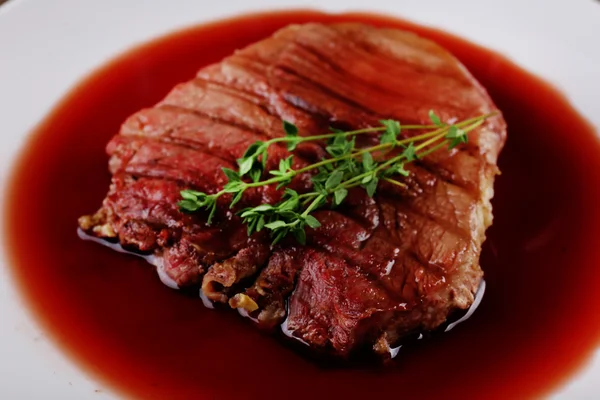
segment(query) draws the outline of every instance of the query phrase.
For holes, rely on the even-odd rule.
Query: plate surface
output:
[[[330,11],[361,10],[391,14],[454,33],[507,55],[520,65],[546,79],[563,91],[579,111],[600,128],[600,71],[600,48],[597,43],[600,32],[600,2],[593,0],[563,1],[557,0],[453,1],[435,0],[403,1],[371,0],[367,9],[364,2],[352,0],[320,2],[314,1],[301,2],[268,0],[215,2],[188,0],[112,0],[96,1],[56,0],[52,2],[37,0],[12,0],[0,7],[0,104],[2,127],[0,138],[0,178],[5,185],[10,168],[28,133],[69,89],[94,68],[112,57],[136,44],[181,27],[254,10],[309,7]],[[31,317],[11,282],[3,252],[0,269],[0,398],[113,399],[115,395],[84,374],[59,351]],[[583,370],[566,386],[553,395],[557,398],[594,398],[600,393],[600,382],[593,377],[600,376],[600,353],[596,353]]]

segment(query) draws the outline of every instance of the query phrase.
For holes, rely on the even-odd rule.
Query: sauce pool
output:
[[[592,129],[556,90],[495,53],[445,33],[388,17],[360,14],[325,14],[309,10],[249,15],[180,31],[132,50],[100,69],[74,89],[35,131],[13,172],[5,214],[9,254],[15,279],[38,318],[59,345],[86,370],[123,395],[146,399],[251,398],[271,399],[370,398],[519,398],[545,395],[567,380],[583,365],[597,345],[600,333],[600,248],[597,244],[600,230],[600,147]],[[237,313],[207,310],[200,299],[166,288],[145,261],[78,238],[77,218],[98,208],[111,182],[104,147],[128,115],[161,99],[177,83],[190,79],[200,67],[219,60],[239,48],[264,38],[285,25],[310,21],[355,21],[410,30],[434,40],[454,53],[487,89],[509,123],[508,142],[500,158],[501,176],[497,178],[493,225],[488,234],[481,260],[487,284],[486,294],[476,313],[466,322],[447,333],[402,350],[391,367],[330,368],[309,360],[259,331]]]

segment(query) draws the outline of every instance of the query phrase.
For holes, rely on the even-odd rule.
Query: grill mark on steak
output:
[[[145,141],[128,162],[124,169],[126,173],[139,177],[143,176],[147,177],[166,178],[189,183],[195,187],[207,190],[216,187],[222,187],[226,182],[226,178],[221,168],[235,168],[233,164],[212,156],[180,147],[172,146],[162,143],[154,143]]]
[[[229,78],[219,71],[224,66],[213,65],[213,67],[202,70],[197,74],[196,79],[200,81],[204,81],[208,84],[222,91],[252,102],[273,116],[279,118],[289,120],[299,121],[299,127],[301,131],[313,133],[318,130],[323,129],[323,121],[315,121],[314,115],[311,115],[300,109],[288,103],[284,103],[276,100],[284,100],[275,92],[271,91],[257,85],[248,88],[244,86],[242,81]],[[261,88],[253,93],[252,89],[257,86]],[[314,123],[307,123],[309,121]]]
[[[320,229],[309,232],[308,239],[309,244],[319,246],[319,251],[324,251],[346,262],[349,267],[355,268],[370,282],[384,292],[391,299],[401,301],[396,293],[401,293],[405,299],[415,297],[404,290],[407,278],[401,274],[409,272],[408,268],[402,268],[400,277],[392,273],[391,269],[384,268],[385,260],[389,260],[387,264],[401,263],[401,257],[407,255],[412,256],[417,263],[415,267],[421,277],[425,277],[449,272],[453,268],[444,268],[440,264],[454,263],[456,258],[447,259],[449,255],[430,248],[423,249],[421,244],[418,248],[420,252],[410,251],[406,252],[407,248],[419,243],[411,242],[399,247],[381,235],[377,235],[378,231],[360,233],[362,240],[352,243],[336,241],[333,246],[328,238],[335,238],[340,236],[341,231],[353,231],[357,229],[349,229],[348,225],[342,225],[338,224],[339,230],[327,234],[319,240],[319,235],[315,235]],[[354,222],[345,216],[331,211],[321,211],[314,215],[318,218],[325,214],[338,219],[344,219],[348,222]],[[379,243],[372,252],[371,248],[374,242]],[[425,218],[421,218],[426,223],[431,223]],[[400,284],[393,280],[400,278]],[[421,229],[428,231],[435,231],[432,229]],[[387,247],[387,253],[381,246]],[[443,228],[443,235],[448,232]],[[426,254],[422,251],[430,251]],[[434,262],[426,262],[431,259]],[[323,224],[330,227],[330,224]]]
[[[158,171],[152,169],[158,161],[153,159],[147,160],[138,154],[138,150],[155,146],[157,125],[150,126],[154,132],[152,138],[148,139],[144,136],[140,137],[140,124],[139,120],[142,116],[138,114],[127,121],[122,131],[126,132],[127,136],[116,136],[108,146],[108,150],[117,160],[111,159],[111,169],[113,173],[121,168],[136,176],[146,176],[145,167],[150,165],[153,175],[157,177]],[[198,154],[191,153],[190,157],[184,160],[193,166],[198,165],[203,165],[203,162],[195,161],[195,157],[205,157],[215,163],[219,162],[214,158],[220,158],[227,161],[222,163],[225,167],[233,168],[235,159],[242,156],[247,146],[253,142],[252,133],[247,134],[248,138],[242,146],[234,142],[234,149],[213,146],[208,153],[207,148],[216,138],[197,130],[195,143],[201,144],[192,146],[163,140],[158,142],[166,143],[163,150],[171,149],[176,152],[176,145],[193,149],[199,149]],[[269,151],[269,158],[266,169],[275,169],[280,159],[290,156],[290,154],[283,146],[270,146]],[[301,191],[306,190],[310,185],[309,174],[302,174],[295,177],[291,187]],[[307,166],[308,162],[299,157],[294,157],[293,167],[297,169]],[[217,176],[215,190],[222,186],[224,176],[220,171],[220,167],[215,170]],[[172,176],[165,170],[162,175],[165,179],[182,180],[183,176]],[[216,122],[211,120],[209,127],[217,129],[221,126]],[[187,178],[187,182],[198,188],[199,182]],[[133,150],[126,147],[128,141],[134,144],[139,144]],[[174,128],[171,126],[162,133],[173,132]],[[143,129],[149,126],[146,118],[145,125],[142,121]],[[130,164],[132,159],[138,162],[135,166]],[[236,133],[247,132],[238,130],[234,127]],[[150,154],[166,153],[162,152],[150,152]],[[127,158],[122,157],[121,153],[125,153]],[[207,178],[200,173],[202,180]],[[171,113],[178,109],[170,109]],[[141,138],[136,141],[132,137]],[[139,162],[140,158],[146,162]],[[186,117],[194,114],[187,114]]]
[[[234,164],[237,158],[242,157],[247,147],[258,140],[264,141],[269,138],[259,133],[246,130],[187,110],[172,106],[164,106],[159,108],[145,110],[136,114],[128,119],[121,129],[121,135],[125,137],[136,137],[142,140],[158,140],[163,142],[179,144],[183,146],[199,150],[204,153],[222,158]],[[268,160],[266,170],[276,169],[280,159],[285,158],[291,155],[284,146],[279,144],[274,144],[268,148]],[[322,151],[312,151],[319,146],[306,146],[300,145],[298,150],[305,155],[311,152],[315,153],[312,158],[317,158],[322,155]],[[309,164],[308,160],[296,154],[293,161],[293,168],[298,169]],[[165,126],[169,122],[163,122],[164,118],[158,118],[155,114],[163,112],[175,118],[175,123]],[[108,144],[108,152],[112,154],[112,149],[121,139],[118,135]],[[304,174],[296,177],[294,181],[304,181],[304,185],[307,185],[308,175]],[[144,135],[148,130],[152,130],[152,136]],[[230,138],[240,136],[236,141]],[[177,137],[185,137],[182,141]],[[168,107],[166,111],[163,107]]]
[[[112,173],[126,169],[130,161],[145,144],[152,146],[159,145],[174,149],[178,147],[188,150],[193,150],[200,156],[204,156],[222,161],[223,166],[231,168],[236,165],[236,160],[242,156],[248,146],[256,141],[250,140],[241,143],[234,143],[235,148],[226,148],[222,146],[217,146],[212,143],[212,136],[205,141],[196,140],[193,144],[188,141],[183,142],[167,137],[154,136],[149,138],[137,133],[128,132],[127,136],[122,135],[114,138],[108,145],[108,151],[111,156],[110,167]],[[276,169],[279,161],[292,155],[283,146],[275,144],[269,147],[268,152],[267,170]],[[310,175],[306,174],[300,174],[294,178],[294,186],[299,189],[308,187]],[[292,164],[293,169],[299,169],[309,165],[309,162],[301,157],[294,157]],[[204,135],[197,133],[198,139]]]
[[[318,84],[287,69],[283,66],[267,66],[265,61],[254,57],[252,54],[241,53],[236,55],[235,60],[225,60],[224,65],[238,64],[245,65],[249,62],[255,66],[264,66],[263,70],[257,71],[266,82],[279,86],[278,97],[286,101],[288,105],[294,109],[301,110],[311,119],[319,118],[331,122],[344,119],[337,118],[335,112],[331,111],[331,104],[335,104],[333,108],[341,110],[346,114],[354,116],[350,119],[353,123],[360,121],[362,127],[377,125],[378,117],[361,107],[352,103],[352,101],[339,96],[324,86]],[[326,100],[322,102],[316,101],[309,103],[299,101],[297,94],[304,92],[309,93],[313,96],[320,96]],[[290,119],[290,121],[302,126],[303,119]],[[329,112],[317,107],[328,107]],[[231,82],[234,86],[239,83]],[[323,126],[325,130],[327,125]]]
[[[436,99],[434,104],[430,99],[427,111],[423,105],[415,105],[413,100],[409,106],[399,102],[399,95],[387,95],[383,91],[374,89],[366,85],[362,85],[353,77],[352,86],[345,83],[348,79],[347,75],[336,74],[332,72],[324,75],[323,68],[319,68],[314,65],[319,60],[311,60],[309,54],[293,54],[294,59],[290,60],[283,58],[279,60],[280,67],[306,80],[325,88],[347,102],[359,108],[365,109],[374,114],[377,113],[384,116],[403,115],[402,121],[409,123],[413,122],[409,116],[421,113],[428,112],[430,108],[443,109],[450,108]],[[456,107],[449,110],[452,115],[461,115],[465,111]],[[366,97],[370,101],[363,101]]]
[[[402,288],[399,292],[406,298],[411,298],[402,291],[406,278],[391,272],[399,270],[394,265],[402,262],[402,257],[408,254],[413,256],[419,265],[415,268],[422,268],[421,275],[443,272],[448,272],[452,268],[444,268],[439,264],[448,265],[448,255],[441,257],[445,254],[430,248],[422,249],[422,245],[417,247],[421,252],[408,251],[412,246],[419,245],[414,241],[420,237],[414,237],[409,241],[400,245],[390,242],[386,237],[381,235],[382,231],[377,229],[372,232],[365,234],[364,239],[353,246],[352,243],[341,243],[335,242],[333,246],[331,241],[315,238],[314,231],[309,237],[309,243],[318,246],[320,251],[324,251],[345,261],[350,266],[357,269],[361,274],[375,285],[383,290],[390,299],[398,299],[398,287]],[[345,218],[337,213],[330,213],[338,218]],[[339,231],[329,235],[334,238],[339,235]],[[406,273],[407,269],[400,269],[401,273]],[[431,251],[431,254],[424,254],[423,251]],[[348,230],[347,225],[339,229]],[[400,278],[400,285],[394,280]],[[454,258],[449,261],[454,263]],[[425,219],[425,223],[430,222]]]
[[[279,101],[276,102],[277,107],[266,108],[275,117],[288,120],[296,124],[300,129],[300,134],[315,134],[315,132],[326,132],[329,124],[324,123],[328,121],[334,123],[332,115],[325,113],[317,115],[309,110],[304,109],[289,101],[290,99],[277,92],[270,90],[263,89],[258,93],[261,93],[264,101],[282,100],[283,104]],[[216,80],[222,84],[228,84],[245,93],[255,86],[265,86],[258,84],[271,80],[275,76],[265,71],[260,71],[264,74],[257,73],[257,75],[247,76],[245,80],[234,79],[225,77],[220,71],[214,71],[208,76],[204,70],[197,75],[207,80]],[[256,65],[266,66],[263,62],[244,55],[239,54],[237,59],[243,59]],[[285,73],[284,69],[277,67],[269,70],[278,74]],[[228,65],[235,64],[232,60],[225,61],[221,69]],[[317,87],[315,91],[327,91],[327,88],[323,88]],[[339,98],[346,103],[343,107],[351,104],[348,100]],[[324,148],[325,142],[314,142]],[[304,88],[308,82],[299,82]],[[329,93],[330,95],[335,96],[335,93]],[[356,111],[363,112],[362,108]],[[321,152],[321,157],[326,153]],[[307,129],[306,125],[308,125],[311,129]],[[298,76],[295,78],[302,78]]]
[[[455,178],[454,174],[446,169],[445,169],[443,165],[437,164],[433,162],[424,162],[418,159],[413,162],[412,166],[415,170],[420,169],[420,172],[425,172],[444,182],[462,189],[470,196],[474,196],[471,194],[473,187],[473,181],[466,181],[459,179]]]
[[[458,185],[467,186],[469,182],[462,181],[454,178],[453,170],[444,165],[444,161],[448,158],[445,154],[439,153],[434,153],[425,161],[420,162],[421,165],[426,165],[431,172],[439,173],[442,178]],[[282,69],[295,75],[299,78],[312,84],[320,89],[350,106],[355,107],[361,110],[365,110],[361,105],[335,92],[330,88],[319,83],[307,77],[302,77],[293,71],[282,68]],[[339,117],[329,110],[316,110],[307,105],[308,103],[304,101],[299,101],[298,96],[294,99],[286,98],[289,102],[295,102],[299,107],[304,108],[308,111],[314,111],[318,112],[322,115],[334,120],[343,122],[344,124],[353,125],[351,120],[349,121],[343,117]],[[471,143],[453,151],[467,153],[463,156],[468,157],[469,151],[477,149],[476,145]],[[410,132],[402,131],[402,137],[409,137],[418,135],[423,132],[415,131]],[[365,125],[356,125],[361,127],[377,125],[378,118],[372,117],[373,122]],[[407,124],[413,123],[420,123],[419,120],[411,120],[407,118],[402,121]],[[378,119],[388,118],[390,114],[382,116]],[[366,110],[368,111],[370,115],[370,110]]]
[[[268,68],[262,62],[248,58],[238,54],[236,58],[225,60],[219,65],[214,65],[198,72],[197,76],[203,79],[218,83],[224,86],[230,86],[244,92],[253,92],[261,96],[263,100],[269,107],[272,114],[286,120],[294,122],[298,127],[301,133],[305,132],[312,133],[327,130],[327,121],[313,114],[308,113],[286,101],[278,92],[272,89],[268,82],[269,77]]]
[[[216,90],[207,90],[200,82],[206,82],[197,79],[176,86],[159,105],[167,105],[179,107],[208,116],[210,118],[243,128],[248,131],[256,132],[269,138],[276,138],[284,135],[280,117],[272,114],[268,110],[253,103],[239,96],[235,96],[230,93],[220,92]],[[298,153],[304,156],[312,153],[312,158],[318,158],[324,156],[324,152],[320,151],[318,144],[310,143],[304,143],[298,146]],[[305,135],[310,132],[299,132]]]
[[[470,185],[472,186],[472,181],[467,181],[456,179],[452,171],[445,168],[443,162],[446,156],[438,154],[432,154],[426,162],[420,162],[418,163],[433,173],[437,174],[443,179],[447,181],[466,188]],[[365,110],[360,105],[345,97],[339,95],[326,86],[320,84],[305,76],[300,76],[294,71],[289,71],[284,67],[278,67],[282,70],[300,79],[310,83],[331,96],[335,97],[349,106],[353,107],[357,107],[361,110]],[[468,153],[463,156],[468,158],[468,154],[475,145],[468,144],[461,149],[459,148],[453,151]],[[421,133],[417,131],[411,132],[403,131],[403,137],[415,136]],[[340,120],[326,111],[319,113],[326,118]],[[301,102],[296,104],[301,108],[307,103]],[[408,123],[414,122],[418,123],[418,121],[404,121]],[[308,111],[315,111],[308,108],[305,109]],[[293,100],[287,98],[288,102]],[[341,120],[346,124],[349,122]],[[294,79],[289,76],[288,79]],[[300,84],[306,83],[302,81]],[[377,122],[373,122],[375,125]]]
[[[412,212],[428,218],[445,228],[464,235],[468,235],[472,230],[470,220],[464,221],[456,216],[457,210],[463,215],[468,215],[479,199],[470,191],[452,182],[449,182],[439,178],[438,174],[430,174],[416,168],[410,168],[414,171],[412,176],[417,178],[410,179],[410,183],[415,190],[400,196],[404,202],[395,204]],[[395,188],[382,185],[381,196],[391,199],[392,195],[398,195],[398,191],[386,190]],[[448,215],[438,216],[444,211],[449,211],[448,207],[451,207],[454,212],[454,218],[448,222]],[[432,201],[423,201],[424,196],[434,199]]]
[[[188,113],[196,116],[199,118],[205,118],[211,121],[216,125],[221,125],[224,127],[231,128],[243,133],[248,136],[252,135],[258,140],[268,140],[272,137],[261,131],[254,130],[247,125],[238,123],[234,120],[220,118],[217,114],[213,114],[197,109],[190,109],[181,104],[164,103],[156,106],[155,109],[168,109],[184,113]]]
[[[442,237],[451,238],[453,243],[463,243],[461,254],[470,248],[470,237],[465,231],[453,227],[446,223],[442,223],[437,219],[412,207],[410,203],[393,202],[389,198],[380,196],[378,203],[381,215],[381,223],[379,229],[385,229],[385,234],[397,238],[402,238],[403,242],[398,248],[399,253],[394,259],[401,258],[404,251],[408,249],[424,267],[428,268],[433,267],[437,270],[441,268],[445,274],[453,268],[442,268],[441,264],[450,267],[457,261],[453,258],[448,262],[440,264],[440,258],[448,258],[437,252],[438,256],[434,258],[435,249],[429,247],[424,249],[432,253],[423,254],[424,248],[415,241],[423,237],[418,235],[419,230],[430,232],[430,236],[437,231]],[[424,242],[425,244],[435,243],[439,245],[445,242],[433,240]],[[384,236],[384,240],[393,243]],[[375,232],[373,237],[377,237]]]
[[[271,115],[275,115],[272,105],[266,103],[261,96],[249,91],[241,90],[234,86],[229,86],[221,84],[217,81],[211,79],[210,74],[206,77],[200,74],[199,73],[193,81],[195,85],[206,88],[208,90],[212,90],[238,98],[241,100],[249,102],[259,107],[265,112]]]
[[[419,87],[411,92],[411,102],[414,96],[418,96],[422,92],[426,92],[428,97],[426,97],[431,103],[431,96],[436,94],[440,89],[448,86],[452,82],[460,84],[458,88],[454,87],[449,90],[449,94],[454,94],[458,99],[454,98],[455,102],[469,93],[467,92],[461,92],[461,96],[456,96],[455,90],[459,90],[463,87],[471,87],[478,84],[471,79],[466,78],[465,74],[459,68],[458,74],[456,69],[453,69],[451,74],[440,74],[440,70],[438,67],[434,72],[444,78],[451,78],[453,81],[446,80],[442,82],[444,84],[439,85],[438,82],[433,82],[430,86],[429,91]],[[396,85],[402,89],[403,94],[409,84],[418,79],[407,79],[406,72],[405,64],[409,66],[409,71],[418,70],[413,62],[412,64],[405,59],[401,59],[391,63],[384,64],[380,68],[371,70],[376,72],[384,70],[392,71],[399,68],[404,68],[399,71],[399,74],[388,74],[383,81],[383,85],[379,85],[387,90],[390,86],[390,79],[394,79],[396,75],[401,76],[400,85]],[[346,64],[350,68],[359,64],[373,64],[372,60],[381,61],[381,57],[372,57],[371,54],[365,53],[352,56],[348,55],[352,49],[356,47],[356,43],[351,43],[350,47],[346,46],[343,51],[332,52],[329,47],[325,47],[322,54],[332,60],[340,60],[346,58],[348,59]],[[353,79],[364,80],[365,77],[377,78],[383,74],[376,73],[357,73],[352,76]],[[413,119],[414,115],[406,115],[399,118],[406,123],[418,122],[417,119]],[[436,75],[432,74],[418,80],[419,82],[428,83]],[[441,57],[440,52],[445,58],[449,58],[449,55],[438,48],[434,46],[438,56]],[[328,41],[319,41],[309,42],[314,46],[319,46]],[[335,44],[338,46],[344,46],[345,41]],[[439,96],[443,99],[447,97],[445,93]],[[336,82],[338,81],[330,79],[325,82]],[[407,34],[403,35],[410,37],[415,35]],[[319,76],[323,74],[313,74],[313,76]],[[469,108],[462,107],[461,109],[468,110]],[[477,93],[477,98],[479,98],[480,93]],[[291,38],[297,42],[297,38]],[[485,112],[482,108],[479,112]],[[393,117],[398,118],[398,114]],[[364,35],[358,35],[364,38]],[[470,99],[474,96],[468,96]],[[381,113],[380,109],[376,110]],[[334,58],[331,54],[335,54]],[[443,109],[447,107],[440,107]],[[440,106],[443,104],[437,104]]]
[[[464,237],[468,239],[469,235],[467,231],[451,224],[444,220],[428,213],[424,209],[415,207],[413,203],[403,203],[405,204],[394,203],[393,206],[397,214],[409,217],[428,221],[445,230],[459,237]],[[387,200],[391,200],[391,198],[381,194],[377,198],[383,201]]]
[[[390,90],[390,85],[376,84],[378,83],[364,79],[374,74],[377,70],[373,68],[369,74],[353,74],[350,69],[343,69],[336,62],[337,60],[325,52],[320,52],[318,48],[310,47],[296,41],[294,44],[303,50],[297,55],[306,65],[306,71],[299,72],[298,70],[292,71],[306,79],[312,76],[318,76],[320,80],[312,80],[312,82],[327,87],[329,91],[361,108],[366,108],[363,102],[350,100],[353,98],[352,93],[360,93],[360,97],[379,97],[382,101],[368,110],[374,113],[381,112],[381,105],[387,103],[392,104],[399,98],[407,98],[406,94],[401,91],[394,92]],[[456,113],[463,112],[469,109],[467,104],[463,107],[459,108],[450,101],[444,101],[443,97],[437,99],[433,108],[450,108]],[[350,79],[359,83],[359,87],[352,90],[344,89],[340,87],[336,90],[330,85],[326,86],[324,82],[344,82]],[[317,70],[320,63],[326,63],[330,67],[332,72],[328,76],[316,75],[310,72]],[[416,92],[411,92],[410,98],[413,102],[417,100],[431,105],[431,99]],[[448,92],[454,92],[462,88],[458,86],[448,90]],[[358,56],[357,61],[363,64],[367,64],[364,58],[362,59]],[[419,78],[420,82],[422,79],[437,80],[429,76]],[[405,81],[403,81],[404,85],[410,84],[410,78]],[[396,113],[383,111],[383,114],[391,115]],[[426,88],[423,88],[423,92],[427,92]]]
[[[407,72],[403,69],[408,67],[408,71],[418,71],[421,75],[427,74],[424,79],[451,78],[464,77],[457,75],[454,69],[443,68],[445,63],[439,60],[449,55],[444,51],[440,51],[440,47],[432,42],[426,43],[419,43],[423,50],[405,45],[402,50],[408,50],[413,52],[412,57],[408,57],[404,52],[401,57],[396,57],[393,52],[386,51],[385,47],[381,46],[384,34],[389,33],[385,28],[381,29],[369,27],[359,33],[350,25],[342,24],[336,24],[335,29],[324,25],[314,24],[307,24],[310,29],[304,29],[291,39],[322,52],[324,56],[332,58],[333,54],[326,44],[326,37],[336,41],[336,46],[339,50],[334,55],[340,55],[362,64],[362,60],[368,60],[368,64],[377,66],[377,71]],[[414,34],[406,31],[391,31],[391,34],[401,35],[401,40],[393,44],[397,46],[404,41],[423,40]],[[314,35],[323,35],[319,41],[314,39]],[[468,79],[461,80],[466,86],[470,83]],[[376,39],[380,43],[374,44],[372,39]],[[414,54],[415,50],[419,54]]]
[[[310,112],[318,114],[333,121],[341,122],[349,126],[356,126],[357,129],[377,125],[378,120],[375,114],[371,111],[362,107],[351,99],[343,96],[317,81],[305,76],[299,75],[296,71],[284,66],[279,66],[275,71],[280,79],[294,86],[286,91],[283,96],[285,100],[299,108]],[[306,101],[305,98],[316,97],[314,95],[329,99],[326,101]],[[307,95],[302,96],[303,92]]]
[[[428,96],[422,96],[411,86],[416,84],[416,88],[425,92],[427,87],[434,87],[443,84],[448,92],[455,93],[464,89],[470,89],[470,83],[463,76],[459,75],[429,68],[421,68],[422,64],[415,64],[406,59],[396,60],[391,60],[383,55],[378,47],[365,46],[365,35],[352,35],[357,41],[339,41],[340,47],[336,52],[332,52],[328,47],[324,45],[325,41],[304,40],[300,34],[295,38],[295,42],[336,68],[340,73],[349,75],[353,78],[390,94],[399,95],[404,95],[406,88],[410,88],[413,93],[417,95],[419,100],[429,100]],[[391,75],[383,80],[378,72],[383,70],[390,71]],[[346,59],[355,61],[346,68],[340,66],[346,64]],[[341,35],[333,30],[325,28],[334,35]],[[399,81],[395,76],[402,76],[401,85],[398,85]],[[454,104],[442,103],[440,105],[454,107]],[[401,87],[402,90],[393,90]],[[322,27],[317,27],[322,31]]]
[[[192,151],[200,155],[206,155],[213,159],[220,161],[224,166],[233,165],[235,159],[226,155],[222,155],[214,152],[209,152],[205,146],[201,146],[170,140],[170,138],[149,138],[139,135],[131,135],[127,137],[120,136],[112,140],[109,144],[112,148],[108,151],[111,156],[110,164],[112,173],[126,170],[127,166],[136,155],[139,150],[145,145],[154,146],[167,146],[173,148],[180,148],[184,151]]]
[[[186,144],[201,149],[210,145],[224,150],[228,150],[218,143],[219,138],[234,147],[232,152],[243,152],[248,145],[258,140],[268,140],[267,136],[258,132],[246,130],[238,126],[213,118],[201,113],[175,106],[164,105],[156,108],[145,109],[129,117],[123,125],[120,132],[124,136],[136,136],[142,138],[168,138],[179,143]]]
[[[310,24],[285,28],[274,35],[198,72],[196,78],[175,87],[161,102],[130,117],[107,147],[113,180],[101,209],[95,215],[80,218],[80,228],[97,237],[113,239],[161,259],[166,274],[181,287],[202,287],[206,298],[229,304],[264,327],[272,328],[283,322],[290,334],[314,348],[345,357],[358,347],[369,347],[383,355],[407,333],[438,328],[452,310],[469,308],[483,275],[477,261],[491,216],[489,201],[498,153],[505,139],[505,126],[501,117],[493,118],[470,134],[470,143],[449,152],[439,151],[411,165],[406,190],[383,182],[372,200],[360,189],[353,189],[342,206],[334,210],[323,209],[314,213],[323,226],[307,230],[307,246],[300,246],[290,237],[273,248],[265,231],[249,237],[235,211],[245,205],[279,201],[281,193],[270,187],[247,191],[239,208],[228,210],[229,195],[219,199],[215,224],[206,226],[206,213],[184,214],[178,209],[179,191],[188,187],[214,194],[226,182],[220,166],[232,167],[252,141],[284,136],[280,120],[287,119],[299,127],[301,136],[324,132],[329,124],[354,129],[377,125],[379,119],[394,118],[406,123],[429,124],[428,112],[432,107],[445,120],[464,119],[496,109],[483,88],[474,80],[459,62],[438,46],[414,35],[350,24],[331,25]],[[324,157],[325,142],[299,146],[294,157],[297,167]],[[283,145],[270,148],[269,164],[289,155]],[[292,183],[300,193],[310,188],[310,173]],[[364,141],[376,141],[377,134],[365,136]],[[416,136],[417,130],[403,133]]]
[[[203,87],[202,81],[197,79],[176,86],[160,104],[174,105],[194,111],[203,113],[212,118],[216,118],[245,128],[249,130],[259,132],[271,138],[282,136],[281,120],[277,119],[264,108],[239,96]]]

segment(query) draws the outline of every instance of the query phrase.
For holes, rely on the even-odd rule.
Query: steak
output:
[[[387,358],[404,338],[415,333],[436,331],[456,311],[470,308],[483,278],[479,258],[487,227],[492,223],[491,204],[497,158],[506,138],[505,122],[500,115],[486,120],[482,126],[469,133],[469,142],[450,151],[438,151],[410,165],[406,188],[382,183],[372,199],[361,188],[352,188],[345,202],[338,209],[322,209],[313,213],[322,226],[307,230],[306,246],[289,239],[273,246],[264,230],[248,237],[244,224],[227,205],[231,198],[221,197],[215,220],[208,226],[206,212],[184,213],[179,210],[180,191],[188,188],[214,194],[228,181],[220,168],[236,168],[236,161],[254,141],[283,136],[282,119],[294,123],[302,136],[323,133],[331,126],[343,129],[358,129],[378,125],[380,119],[394,119],[406,124],[429,124],[429,109],[450,123],[497,110],[486,91],[452,55],[436,44],[408,32],[350,23],[329,25],[311,24],[289,26],[217,63],[201,69],[192,80],[177,85],[162,101],[129,117],[107,146],[112,183],[98,213],[78,219],[81,232],[147,256],[170,287],[198,288],[206,304],[221,304],[235,308],[262,328],[279,329],[318,352],[346,357],[365,347]],[[270,186],[246,191],[238,207],[277,202],[283,194]],[[302,144],[294,152],[295,168],[313,163],[325,155],[322,143]],[[284,146],[270,146],[267,171],[290,155]],[[290,186],[300,192],[311,189],[310,173],[296,177]],[[366,141],[378,141],[375,134]]]

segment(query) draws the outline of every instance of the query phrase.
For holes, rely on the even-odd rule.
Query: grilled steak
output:
[[[124,248],[147,254],[169,286],[200,288],[203,300],[230,305],[263,327],[278,328],[316,350],[345,357],[358,348],[370,348],[385,357],[407,334],[436,330],[454,310],[469,308],[482,279],[479,257],[486,229],[492,222],[491,204],[497,157],[505,140],[505,123],[499,115],[469,134],[469,143],[450,151],[438,151],[409,166],[408,189],[382,183],[373,199],[360,188],[352,189],[345,203],[335,210],[323,209],[313,214],[323,225],[309,231],[305,247],[289,239],[273,247],[264,231],[248,237],[240,219],[228,208],[224,197],[213,223],[207,226],[205,213],[184,214],[176,206],[183,188],[215,193],[227,182],[221,167],[236,168],[235,162],[254,141],[283,135],[282,119],[295,123],[303,136],[322,133],[330,126],[352,130],[377,125],[380,119],[391,118],[406,124],[428,124],[428,111],[433,108],[444,121],[464,120],[496,109],[485,90],[453,56],[436,44],[407,32],[348,23],[332,25],[310,24],[286,27],[271,37],[239,51],[219,63],[201,69],[193,80],[177,85],[159,104],[130,116],[107,146],[112,183],[98,213],[80,218],[80,228],[89,235],[119,243]],[[246,192],[239,207],[277,201],[282,196],[273,186]],[[296,167],[314,162],[325,155],[321,144],[299,145],[294,158]],[[270,147],[269,168],[290,155],[285,147]],[[297,177],[291,184],[297,191],[310,190],[310,175]]]

